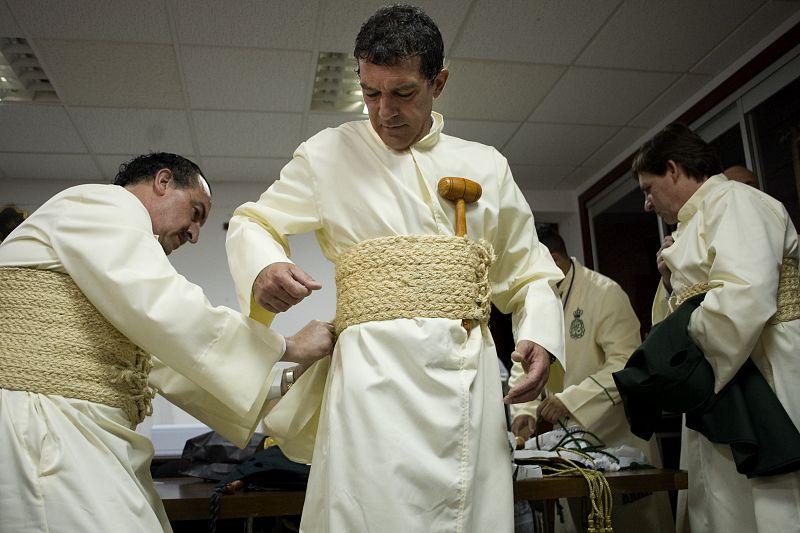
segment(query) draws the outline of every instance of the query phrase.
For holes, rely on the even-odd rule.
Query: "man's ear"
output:
[[[438,98],[442,92],[444,88],[449,75],[449,70],[445,67],[440,71],[436,77],[433,82],[433,94],[434,98]]]
[[[172,179],[172,173],[170,169],[166,168],[162,168],[155,174],[153,182],[153,188],[155,193],[159,196],[163,196],[166,192],[168,186]]]
[[[667,160],[667,175],[674,181],[676,181],[682,170],[679,164],[673,160]]]

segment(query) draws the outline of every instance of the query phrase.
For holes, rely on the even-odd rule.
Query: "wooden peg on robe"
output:
[[[478,183],[463,177],[442,177],[438,183],[437,190],[439,195],[448,200],[455,202],[456,212],[455,235],[461,237],[466,235],[466,217],[465,204],[475,202],[482,196],[482,188]],[[472,321],[464,319],[461,323],[468,333],[472,328]]]

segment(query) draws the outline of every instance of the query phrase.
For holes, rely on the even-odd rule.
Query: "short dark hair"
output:
[[[416,56],[420,56],[420,72],[430,85],[443,68],[444,54],[444,46],[441,34],[436,24],[421,8],[405,4],[397,4],[381,8],[376,12],[362,25],[355,42],[354,53],[356,60],[365,60],[376,65],[385,65],[392,66]]]
[[[114,181],[115,185],[125,186],[151,180],[160,169],[167,168],[172,172],[173,182],[177,188],[189,188],[196,187],[199,183],[199,177],[203,174],[200,168],[193,162],[179,155],[163,152],[152,152],[145,155],[138,156],[120,166]]]
[[[536,230],[539,241],[546,246],[551,253],[557,253],[568,259],[569,257],[565,243],[563,239],[558,233],[552,224],[536,224]]]
[[[722,165],[715,149],[698,135],[683,124],[675,122],[668,125],[651,139],[642,145],[633,158],[632,169],[635,175],[644,172],[660,176],[665,175],[667,171],[668,161],[672,160],[680,165],[686,175],[697,181],[701,181],[708,177],[722,172]]]

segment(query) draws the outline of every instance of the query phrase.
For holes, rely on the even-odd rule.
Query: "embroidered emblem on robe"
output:
[[[582,337],[585,333],[585,326],[583,321],[581,317],[584,311],[578,307],[573,314],[573,319],[570,325],[570,337],[573,339],[578,339]]]

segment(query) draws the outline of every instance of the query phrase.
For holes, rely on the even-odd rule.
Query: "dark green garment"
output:
[[[800,470],[800,434],[771,388],[752,360],[748,358],[734,377],[718,394],[714,394],[714,372],[703,353],[688,337],[688,324],[692,313],[701,303],[705,294],[688,299],[663,321],[654,327],[642,345],[634,352],[624,369],[613,374],[633,433],[646,440],[651,437],[663,411],[686,413],[686,426],[701,433],[713,443],[730,444],[738,472],[750,477],[776,475]]]

